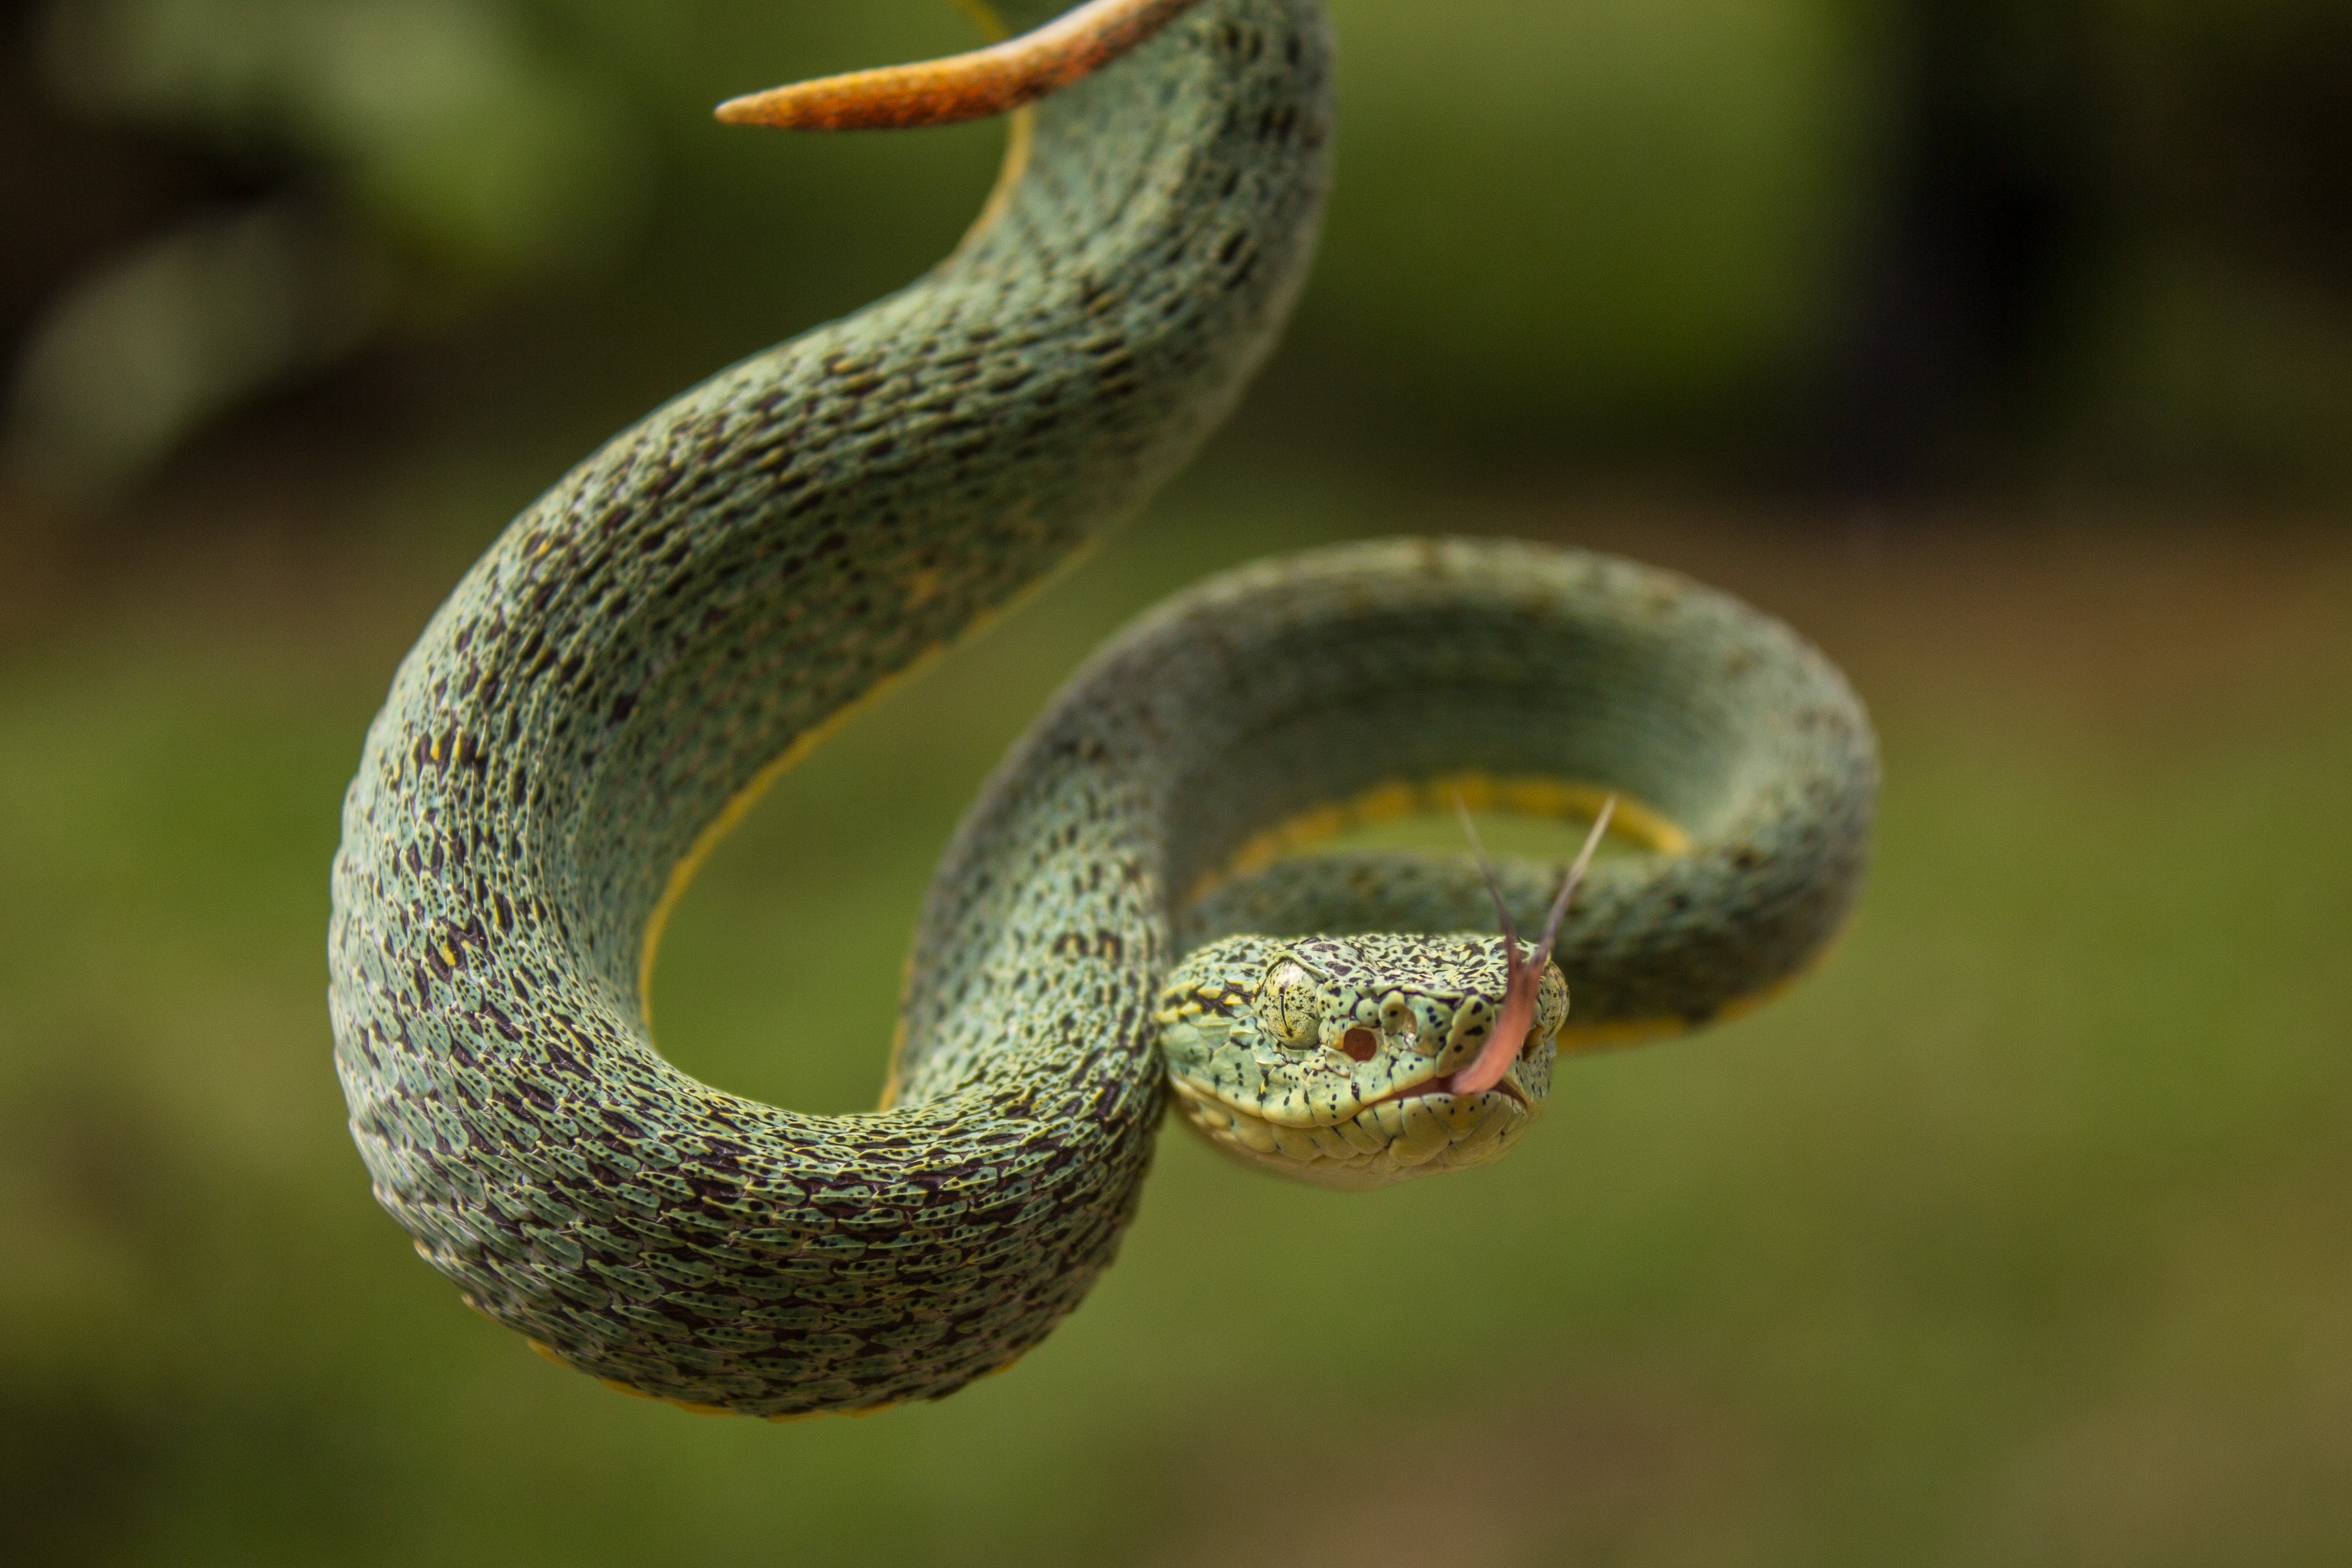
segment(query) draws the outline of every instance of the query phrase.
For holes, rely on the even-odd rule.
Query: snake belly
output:
[[[1465,865],[1374,856],[1267,863],[1262,841],[1306,813],[1412,789],[1622,789],[1674,831],[1673,853],[1601,869],[1560,946],[1580,1024],[1652,1029],[1705,1021],[1792,975],[1837,926],[1862,873],[1875,770],[1866,720],[1833,669],[1775,622],[1666,573],[1527,545],[1406,541],[1327,552],[1234,574],[1179,597],[1097,653],[1000,768],[943,856],[919,924],[884,1111],[811,1117],[721,1092],[676,1071],[655,1051],[643,1002],[660,919],[702,853],[752,796],[860,700],[1037,582],[1150,493],[1219,419],[1278,330],[1310,256],[1330,128],[1329,41],[1315,0],[1206,0],[1132,55],[1031,110],[988,218],[959,252],[912,287],[721,373],[614,439],[514,522],[437,612],[396,676],[349,794],[333,880],[330,998],[352,1127],[380,1200],[476,1308],[614,1386],[689,1406],[785,1419],[942,1396],[1019,1356],[1081,1299],[1132,1217],[1166,1096],[1154,1010],[1181,954],[1228,933],[1486,928]],[[1545,868],[1504,866],[1515,907],[1541,904]]]

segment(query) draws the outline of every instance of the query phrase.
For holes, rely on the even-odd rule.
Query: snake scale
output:
[[[1062,28],[1112,12],[1120,57],[979,96],[960,113],[1019,104],[1005,173],[980,224],[954,255],[909,287],[719,373],[614,438],[512,522],[429,622],[368,734],[333,869],[330,1004],[352,1132],[382,1203],[476,1308],[614,1387],[697,1408],[785,1419],[942,1396],[1009,1364],[1073,1308],[1117,1250],[1167,1105],[1239,1158],[1355,1186],[1495,1158],[1540,1110],[1557,1052],[1704,1023],[1797,975],[1838,927],[1864,869],[1876,768],[1868,722],[1837,671],[1779,623],[1688,580],[1620,560],[1507,541],[1381,541],[1244,568],[1163,604],[1093,657],[999,768],[947,849],[919,916],[883,1110],[810,1116],[721,1092],[670,1068],[653,1046],[644,999],[663,916],[705,852],[768,780],[872,694],[1041,581],[1149,496],[1213,427],[1266,351],[1302,282],[1327,183],[1332,54],[1319,0],[1100,0]],[[1559,968],[1525,964],[1467,857],[1281,852],[1328,827],[1454,800],[1568,817],[1607,792],[1642,852],[1599,862],[1560,935]],[[1496,896],[1536,925],[1559,868],[1506,862]],[[1531,984],[1516,1032],[1502,1022],[1515,966]],[[1007,23],[1049,22],[1052,0],[1006,0]]]

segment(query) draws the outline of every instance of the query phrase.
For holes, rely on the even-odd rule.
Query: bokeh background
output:
[[[877,1091],[903,941],[931,862],[983,772],[1088,647],[1176,585],[1269,550],[1393,532],[1516,533],[1612,549],[1694,572],[1790,619],[1846,665],[1881,724],[1887,775],[1875,881],[1835,960],[1775,1009],[1699,1038],[1570,1065],[1546,1123],[1504,1166],[1368,1197],[1293,1190],[1231,1167],[1171,1131],[1122,1260],[1080,1312],[1016,1371],[935,1406],[782,1427],[700,1418],[613,1396],[467,1312],[373,1206],[343,1129],[322,998],[326,868],[362,732],[406,642],[499,523],[614,427],[717,366],[907,280],[952,245],[992,177],[997,128],[803,141],[714,127],[709,103],[779,79],[965,47],[971,23],[939,0],[47,0],[0,16],[0,1536],[10,1562],[917,1563],[2315,1565],[2352,1561],[2352,7],[2327,0],[1333,0],[1344,61],[1339,179],[1318,272],[1286,345],[1226,434],[1149,515],[1034,608],[919,679],[786,782],[700,881],[670,934],[656,996],[667,1051],[706,1079],[815,1111],[863,1107]]]

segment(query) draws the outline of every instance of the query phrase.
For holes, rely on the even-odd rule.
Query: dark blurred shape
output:
[[[1880,497],[1946,480],[2020,414],[2097,274],[2111,267],[2116,240],[2113,172],[2106,164],[2097,109],[2112,96],[2097,68],[2094,20],[2085,0],[1906,0],[1888,19],[1889,149],[1847,319],[1831,357],[1818,473],[1832,486]]]
[[[2145,174],[2157,220],[2340,296],[2352,289],[2352,8],[2332,0],[2207,0],[2157,9],[2152,38],[2137,61],[2127,124],[2148,139]]]
[[[2327,0],[2190,0],[2127,8],[2079,0],[1905,0],[1886,16],[1891,143],[1850,309],[1828,370],[1814,476],[1838,489],[1881,497],[2056,472],[2146,489],[2160,484],[2232,485],[2256,491],[2339,489],[2352,470],[2352,11]]]
[[[77,256],[45,291],[15,356],[4,456],[38,488],[95,500],[120,491],[205,424],[257,395],[319,372],[379,335],[464,319],[523,287],[577,273],[609,254],[638,204],[642,162],[611,99],[544,54],[503,5],[472,0],[62,0],[17,26],[37,60],[35,87],[84,124],[126,128],[222,172],[210,191],[167,204],[150,230]],[[229,205],[216,193],[240,185],[247,199]]]
[[[103,497],[135,478],[200,427],[257,394],[331,364],[360,345],[383,319],[387,280],[378,257],[296,198],[191,218],[69,284],[40,315],[17,364],[0,460],[41,490],[73,497]]]
[[[2352,491],[2352,10],[2337,0],[2170,0],[2168,4],[2114,8],[2107,38],[2117,86],[2106,118],[2133,228],[2085,361],[2080,419],[2066,434],[2094,477],[2338,500]]]

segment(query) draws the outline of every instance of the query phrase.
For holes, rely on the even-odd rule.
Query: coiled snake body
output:
[[[884,1111],[806,1116],[708,1088],[661,1061],[642,1005],[662,915],[703,852],[770,776],[804,753],[852,705],[1040,580],[1146,497],[1214,423],[1265,350],[1303,277],[1325,183],[1330,53],[1318,0],[1201,0],[1127,56],[1023,114],[999,195],[961,249],[910,288],[726,371],[617,436],[519,517],[444,603],[397,674],[347,799],[330,931],[331,1005],[353,1134],[383,1204],[476,1307],[615,1386],[689,1406],[782,1418],[940,1396],[1010,1362],[1076,1304],[1133,1215],[1173,1070],[1185,1117],[1237,1154],[1346,1186],[1494,1157],[1538,1110],[1555,1050],[1705,1020],[1792,976],[1838,925],[1863,867],[1875,770],[1867,723],[1835,670],[1780,626],[1710,591],[1632,564],[1517,544],[1407,541],[1354,547],[1235,572],[1165,605],[1095,657],[1002,767],[945,854],[920,918]],[[1460,859],[1275,855],[1313,827],[1451,798],[1555,812],[1587,807],[1606,786],[1657,853],[1601,862],[1564,930],[1557,973],[1502,1082],[1456,1095],[1507,979],[1501,940],[1346,936],[1492,928],[1476,869]],[[1502,892],[1531,924],[1556,873],[1506,863]]]

